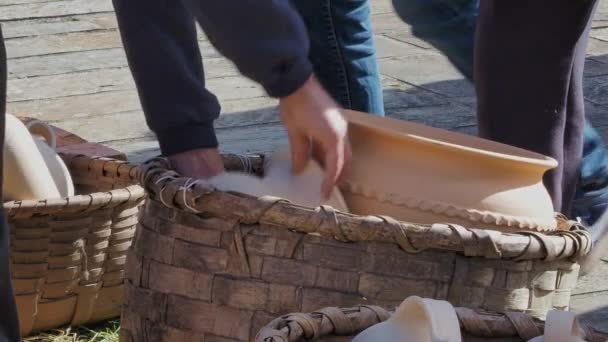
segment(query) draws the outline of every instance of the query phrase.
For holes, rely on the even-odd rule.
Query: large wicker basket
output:
[[[128,259],[125,304],[122,319],[122,335],[125,341],[159,341],[212,339],[218,337],[247,342],[264,325],[279,315],[290,312],[308,312],[327,306],[378,305],[386,307],[396,305],[409,295],[449,300],[453,305],[487,310],[524,312],[542,319],[550,308],[568,309],[572,289],[576,286],[579,267],[575,260],[589,251],[590,234],[574,222],[560,218],[562,226],[568,230],[547,234],[529,232],[509,234],[445,224],[426,226],[396,221],[387,217],[358,216],[337,212],[328,207],[306,208],[275,198],[255,198],[241,194],[216,191],[203,183],[181,178],[170,169],[167,160],[159,158],[142,165],[141,182],[149,194]],[[226,168],[259,173],[263,163],[262,157],[243,158],[238,156],[225,155]]]
[[[332,307],[324,308],[308,314],[296,313],[285,315],[274,320],[260,330],[255,339],[256,342],[298,342],[303,341],[326,342],[347,342],[362,331],[389,318],[393,312],[377,306],[360,306],[344,309]],[[461,328],[463,342],[525,342],[537,336],[543,335],[544,329],[544,323],[524,313],[516,312],[508,312],[501,314],[481,310],[457,307],[456,312]],[[586,341],[591,342],[608,342],[608,334],[600,332],[584,325],[579,324]]]
[[[16,297],[22,334],[26,336],[36,331],[59,327],[67,324],[76,325],[108,319],[119,315],[123,296],[124,268],[127,250],[134,236],[139,210],[145,195],[142,187],[137,184],[137,168],[126,163],[110,159],[61,155],[70,171],[75,184],[77,195],[66,199],[31,201],[16,201],[4,203],[11,232],[11,271]]]

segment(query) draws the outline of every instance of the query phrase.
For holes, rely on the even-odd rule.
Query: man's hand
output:
[[[222,159],[217,149],[209,148],[210,149],[202,148],[184,152],[169,156],[170,161],[174,170],[184,177],[190,177],[200,179],[207,179],[219,174],[224,171],[224,167]]]
[[[347,137],[347,123],[341,114],[339,106],[334,102],[313,75],[304,83],[304,85],[291,95],[280,100],[280,114],[287,131],[292,153],[294,172],[298,173],[305,167],[314,150],[314,154],[325,169],[325,177],[322,188],[322,192],[325,197],[329,197],[334,186],[348,168],[351,158],[351,149]]]

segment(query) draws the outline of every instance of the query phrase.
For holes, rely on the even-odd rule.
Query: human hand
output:
[[[280,111],[281,119],[287,131],[291,149],[294,172],[297,173],[303,170],[312,154],[313,158],[317,159],[324,169],[325,175],[322,187],[322,192],[325,197],[329,197],[334,186],[346,173],[350,164],[351,156],[351,149],[347,135],[347,122],[343,117],[339,107],[331,98],[313,75],[297,91],[280,100]]]
[[[223,161],[217,149],[213,148],[200,148],[172,155],[168,157],[169,160],[174,170],[184,177],[190,177],[198,179],[208,179],[223,172],[224,168]]]

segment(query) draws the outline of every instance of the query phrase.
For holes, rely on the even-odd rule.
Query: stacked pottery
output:
[[[454,308],[449,302],[411,296],[404,300],[391,317],[387,320],[371,327],[358,334],[352,341],[357,342],[389,342],[460,342],[462,338],[458,317]],[[577,324],[574,313],[563,311],[553,310],[548,313],[544,331],[544,335],[533,338],[527,342],[584,342],[583,335]]]
[[[557,229],[554,209],[549,195],[542,181],[544,173],[558,165],[554,159],[525,150],[472,136],[389,118],[384,118],[352,111],[345,111],[345,117],[349,124],[349,136],[353,151],[352,169],[345,182],[341,187],[347,204],[353,213],[361,215],[386,215],[403,221],[426,224],[441,223],[459,224],[467,227],[484,228],[505,231],[529,230],[548,231]]]
[[[383,341],[406,342],[459,342],[462,340],[459,322],[454,308],[449,302],[412,296],[404,300],[393,315],[388,320],[373,326],[363,331],[353,339],[353,342],[379,342]]]
[[[55,151],[55,134],[49,126],[40,121],[30,122],[27,126],[14,116],[6,114],[5,139],[3,153],[3,195],[5,200],[25,200],[54,199],[74,195],[74,187],[72,179],[64,162]]]
[[[280,149],[265,158],[264,177],[260,178],[252,174],[227,171],[205,181],[220,191],[230,191],[242,193],[257,197],[270,196],[285,199],[295,204],[310,207],[315,207],[326,205],[345,213],[349,212],[341,193],[336,186],[327,199],[323,198],[321,190],[324,174],[322,169],[316,161],[310,159],[304,170],[295,175],[292,171],[292,165],[289,150],[285,149]]]
[[[544,335],[536,337],[527,342],[584,342],[583,334],[578,325],[573,312],[553,310],[548,312],[545,327]]]

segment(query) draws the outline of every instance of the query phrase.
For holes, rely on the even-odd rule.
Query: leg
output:
[[[578,73],[582,60],[576,56],[586,40],[586,28],[591,17],[594,1],[589,0],[573,2],[568,0],[541,1],[531,2],[516,0],[505,2],[489,0],[481,0],[476,45],[475,77],[478,100],[478,116],[481,135],[490,139],[538,152],[556,158],[561,166],[546,174],[545,183],[553,199],[556,211],[565,212],[569,210],[568,198],[574,191],[576,171],[580,164],[582,148],[582,129],[584,118],[582,92],[577,91],[576,84],[582,76]],[[546,8],[551,8],[550,17]]]
[[[584,136],[583,157],[577,191],[573,202],[572,217],[579,217],[585,222],[589,224],[594,224],[608,207],[608,152],[598,132],[587,121],[584,128]]]
[[[378,115],[384,115],[384,107],[382,89],[376,57],[370,20],[370,12],[368,0],[290,0],[300,13],[307,27],[311,43],[310,58],[317,76],[334,99],[344,107],[350,109],[372,113]]]
[[[196,28],[194,19],[180,1],[150,0],[113,0],[123,43],[147,122],[152,131],[157,135],[162,152],[167,155],[197,148],[209,148],[218,147],[213,128],[213,120],[219,116],[220,108],[217,98],[205,88],[205,84],[202,60],[197,40]]]
[[[478,0],[393,0],[393,5],[399,17],[412,26],[413,35],[426,41],[442,52],[470,82],[473,78],[473,57],[474,51],[476,22],[478,13]]]
[[[574,202],[577,190],[581,180],[583,162],[585,161],[584,151],[585,137],[589,129],[594,130],[589,124],[585,122],[585,107],[583,91],[584,67],[588,42],[588,38],[595,7],[597,1],[593,0],[591,10],[588,21],[579,41],[575,47],[572,73],[568,92],[567,107],[567,117],[564,144],[564,177],[562,186],[565,191],[564,195],[562,212],[569,216],[572,216]],[[581,157],[580,163],[573,165],[571,161]],[[604,201],[603,206],[607,204]]]
[[[0,342],[15,342],[20,341],[20,335],[17,311],[10,276],[9,263],[10,265],[9,252],[9,236],[8,227],[5,220],[4,211],[0,209]],[[6,87],[7,77],[6,54],[1,28],[0,31],[0,152],[4,142],[5,111],[6,109]],[[0,183],[0,199],[2,188]],[[0,164],[2,159],[0,154]],[[0,176],[2,170],[0,167]]]
[[[451,1],[439,0],[393,0],[396,11],[402,18],[413,26],[413,33],[418,37],[427,41],[447,56],[469,81],[473,81],[473,57],[476,22],[478,14],[478,0]],[[608,154],[598,133],[587,121],[584,130],[584,141],[583,160],[581,165],[580,182],[575,195],[573,217],[580,216],[590,224],[596,221],[608,204],[608,192],[606,188],[608,184]]]

